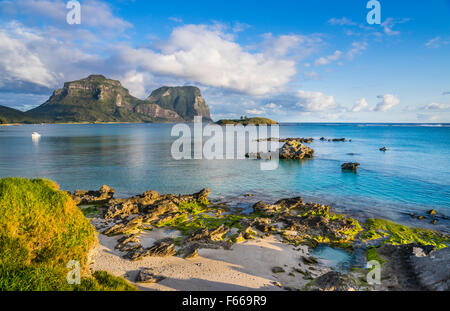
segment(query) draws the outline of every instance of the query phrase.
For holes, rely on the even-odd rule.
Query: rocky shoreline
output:
[[[447,246],[450,242],[450,236],[426,229],[409,228],[386,220],[370,219],[363,223],[346,215],[334,213],[329,206],[304,201],[301,197],[280,199],[271,205],[261,201],[254,204],[250,213],[234,210],[224,202],[211,203],[207,198],[211,191],[207,188],[190,195],[161,194],[151,190],[130,198],[115,198],[113,189],[104,185],[99,191],[74,191],[72,197],[99,232],[100,247],[93,266],[110,269],[134,282],[142,289],[165,290],[172,288],[188,290],[192,285],[198,290],[207,290],[212,287],[204,286],[206,279],[218,291],[221,287],[235,289],[296,290],[449,290],[450,268],[437,271],[433,268],[437,263],[448,262],[450,258]],[[368,285],[366,276],[370,270],[363,263],[355,264],[347,271],[335,271],[309,252],[320,245],[345,250],[348,254],[363,253],[365,261],[378,260],[382,268],[380,285]],[[218,282],[224,275],[235,276],[225,284]],[[177,285],[185,276],[192,281],[186,280],[184,288]],[[238,273],[230,264],[242,266]],[[274,245],[281,250],[272,255]],[[193,266],[193,261],[206,267]],[[262,263],[256,254],[265,258]]]

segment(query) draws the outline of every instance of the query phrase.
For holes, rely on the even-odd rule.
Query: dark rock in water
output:
[[[103,185],[100,190],[96,191],[92,191],[78,190],[75,191],[72,197],[76,204],[96,204],[103,203],[107,202],[113,198],[114,194],[114,189],[106,185]]]
[[[294,140],[293,140],[286,142],[279,151],[279,158],[282,159],[295,159],[312,158],[314,155],[314,151],[313,149],[302,144]]]
[[[346,140],[346,138],[336,138],[331,140],[334,142],[345,142]]]
[[[418,218],[417,219],[421,220],[427,217],[421,215],[416,217]]]
[[[315,279],[309,289],[311,290],[326,291],[353,291],[357,286],[356,282],[348,276],[335,271],[331,271]]]
[[[165,277],[156,275],[153,269],[145,268],[143,269],[141,269],[138,274],[136,280],[136,282],[143,283],[157,283],[165,279]]]
[[[385,147],[383,147],[378,150],[382,151],[386,151],[388,149]]]
[[[436,215],[436,211],[433,209],[431,210],[430,210],[426,213],[433,216]]]
[[[323,141],[327,139],[325,137],[321,137],[320,140]]]
[[[272,270],[273,273],[281,273],[285,272],[285,269],[281,267],[273,267]]]
[[[416,218],[415,214],[413,213],[411,213],[409,214],[411,218]]]
[[[430,223],[430,224],[434,224],[433,225],[437,223],[438,221],[438,219],[433,219]]]
[[[360,163],[352,162],[348,162],[350,163],[345,163],[341,165],[342,170],[351,170],[356,171],[358,166],[360,165]]]

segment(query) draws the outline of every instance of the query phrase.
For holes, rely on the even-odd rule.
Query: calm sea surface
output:
[[[0,177],[12,176],[41,177],[54,180],[64,189],[72,191],[76,189],[97,189],[104,184],[112,186],[120,196],[142,193],[149,188],[164,193],[193,193],[205,187],[212,188],[212,198],[239,198],[248,193],[255,194],[253,199],[276,200],[283,197],[300,195],[309,200],[332,204],[335,208],[358,215],[380,215],[395,220],[426,226],[429,221],[410,220],[407,213],[423,213],[433,207],[444,218],[436,225],[441,229],[450,229],[450,125],[432,125],[340,124],[284,124],[280,126],[280,137],[315,137],[310,145],[315,151],[315,159],[302,161],[280,161],[278,170],[262,171],[258,160],[174,160],[171,156],[171,144],[178,137],[171,137],[172,124],[94,124],[90,125],[31,125],[0,127]],[[357,173],[342,172],[339,165],[349,161],[362,163]],[[353,142],[331,142],[318,140],[323,136],[329,138],[345,137]],[[42,136],[39,141],[32,141],[31,132],[39,132]],[[379,152],[381,146],[387,146],[388,152]]]

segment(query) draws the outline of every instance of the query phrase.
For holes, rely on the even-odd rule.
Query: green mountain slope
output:
[[[19,110],[0,105],[0,124],[21,123],[32,123],[36,121],[35,119],[30,116]]]

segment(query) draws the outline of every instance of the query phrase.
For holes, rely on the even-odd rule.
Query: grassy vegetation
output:
[[[76,206],[68,193],[59,190],[57,185],[50,181],[38,179],[6,178],[0,180],[0,290],[113,290],[132,289],[131,285],[128,286],[125,280],[110,275],[105,272],[98,272],[92,276],[88,275],[87,263],[88,251],[96,242],[95,230],[83,214]],[[66,280],[67,271],[66,264],[72,260],[80,261],[82,279],[80,285],[69,285]]]
[[[279,124],[275,121],[267,118],[258,117],[254,118],[231,119],[227,119],[219,120],[216,124],[223,125],[228,125],[226,124],[235,125],[239,124],[244,125],[250,125],[248,124],[257,125],[270,125]]]
[[[386,243],[395,245],[399,245],[413,243],[419,243],[425,245],[432,245],[439,249],[446,247],[449,242],[450,244],[450,237],[438,232],[431,230],[404,226],[384,219],[368,219],[364,225],[365,230],[361,235],[362,240],[370,240],[383,239],[381,243]]]

